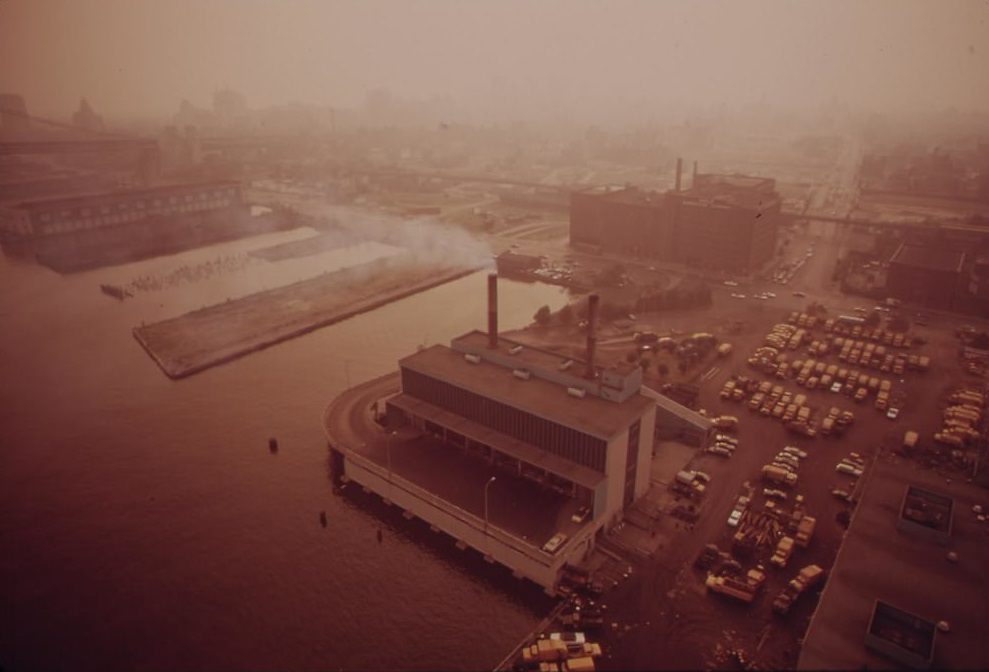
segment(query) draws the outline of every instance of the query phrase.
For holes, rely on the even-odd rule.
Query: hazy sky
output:
[[[703,105],[759,101],[799,105],[835,98],[854,108],[989,108],[989,1],[725,2],[537,2],[422,1],[354,2],[264,0],[0,0],[0,90],[23,94],[31,111],[67,116],[84,94],[103,115],[172,115],[182,97],[208,108],[214,89],[225,86],[243,92],[252,108],[294,101],[350,106],[361,103],[367,90],[381,86],[409,96],[449,95],[470,106],[495,100],[525,106],[555,100],[577,105],[584,96],[599,101],[641,99]]]

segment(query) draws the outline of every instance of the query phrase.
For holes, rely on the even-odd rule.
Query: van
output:
[[[733,416],[721,416],[716,418],[712,421],[714,426],[719,429],[732,430],[736,428],[739,420]]]
[[[689,470],[681,470],[676,474],[675,479],[676,481],[685,485],[692,486],[696,479],[696,472]]]
[[[821,433],[825,436],[830,436],[834,429],[834,418],[829,416],[823,419],[821,423]]]
[[[846,462],[842,462],[836,465],[836,472],[854,476],[857,477],[861,476],[863,472],[862,470]]]

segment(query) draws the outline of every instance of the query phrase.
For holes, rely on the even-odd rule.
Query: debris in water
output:
[[[323,528],[327,527],[327,516],[325,511],[320,512],[320,521]]]
[[[270,437],[268,443],[269,447],[269,451],[273,454],[278,453],[278,442],[276,438]]]

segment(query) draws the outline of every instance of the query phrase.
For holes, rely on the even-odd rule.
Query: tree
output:
[[[558,311],[558,319],[560,323],[564,325],[568,325],[572,323],[574,318],[574,312],[572,307],[569,303]]]
[[[983,332],[975,335],[971,340],[969,344],[972,348],[983,350],[989,350],[989,333]]]
[[[659,363],[657,367],[657,373],[662,377],[666,377],[669,373],[669,367],[664,363]]]
[[[889,330],[896,332],[906,332],[909,327],[909,321],[902,315],[899,314],[890,319]]]
[[[544,305],[537,310],[534,316],[534,319],[539,325],[544,326],[548,324],[551,317],[551,313],[550,309],[548,305]]]

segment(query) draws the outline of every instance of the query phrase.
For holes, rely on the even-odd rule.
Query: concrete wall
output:
[[[623,507],[623,491],[628,435],[627,429],[610,440],[607,446],[605,473],[606,477],[605,487],[607,487],[605,515],[604,521],[606,526],[610,526],[616,522]]]
[[[650,486],[651,466],[653,449],[656,413],[656,408],[654,405],[641,419],[640,439],[634,495],[636,499],[645,495]]]

